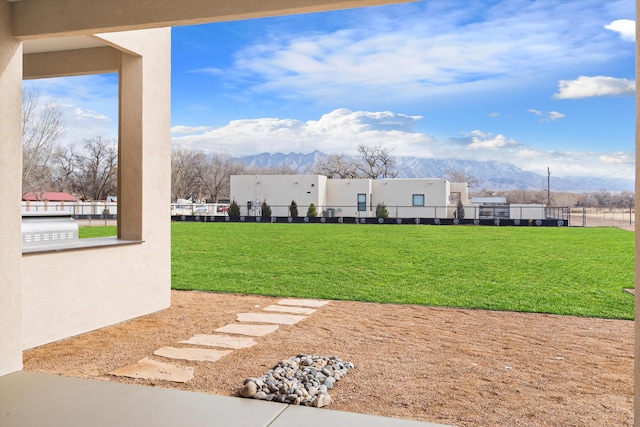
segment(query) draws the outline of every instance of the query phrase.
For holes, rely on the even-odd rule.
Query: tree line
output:
[[[117,185],[117,141],[97,136],[83,141],[83,149],[79,150],[71,144],[67,146],[61,143],[65,128],[61,107],[55,99],[41,96],[37,91],[31,88],[25,88],[23,95],[22,112],[23,116],[22,133],[22,194],[32,193],[39,199],[44,191],[59,191],[71,193],[83,200],[100,200],[116,193]]]
[[[286,166],[265,168],[248,166],[235,161],[225,152],[221,152],[210,155],[197,151],[177,148],[171,152],[171,198],[173,202],[181,199],[206,201],[210,203],[225,202],[230,201],[230,175],[273,175],[296,174],[296,171]]]
[[[568,207],[589,207],[602,206],[629,207],[635,205],[635,194],[629,191],[613,192],[604,189],[595,191],[578,193],[570,192],[551,192],[549,196],[546,190],[529,190],[519,189],[495,191],[486,189],[482,189],[475,192],[470,192],[470,196],[484,197],[505,197],[508,204],[549,204],[553,206]]]

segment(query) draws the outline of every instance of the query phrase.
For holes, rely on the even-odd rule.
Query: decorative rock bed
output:
[[[259,378],[249,377],[244,381],[244,385],[238,393],[241,397],[291,404],[319,407],[328,406],[331,402],[331,398],[328,392],[333,387],[335,382],[340,380],[354,365],[349,362],[344,362],[336,356],[327,357],[314,355],[306,355],[302,354],[280,362],[273,368]]]

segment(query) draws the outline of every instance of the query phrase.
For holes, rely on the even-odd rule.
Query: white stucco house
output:
[[[260,205],[265,202],[270,206],[273,216],[289,216],[289,206],[293,200],[297,203],[299,215],[303,216],[311,203],[315,205],[319,215],[330,217],[375,217],[377,204],[383,203],[387,208],[390,217],[398,218],[409,217],[454,218],[458,199],[462,201],[463,205],[469,205],[467,183],[451,183],[444,179],[431,178],[391,179],[330,179],[321,175],[233,175],[231,179],[231,199],[240,204],[242,215],[260,215]]]

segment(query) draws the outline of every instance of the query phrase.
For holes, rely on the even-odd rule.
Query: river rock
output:
[[[329,395],[325,394],[319,394],[315,401],[314,400],[313,406],[319,408],[329,405],[331,403],[331,399]]]
[[[250,398],[254,396],[257,392],[258,388],[256,384],[252,381],[248,381],[240,391],[239,393],[241,397]]]
[[[326,357],[321,356],[300,354],[289,359],[281,361],[264,375],[260,377],[249,377],[244,381],[244,385],[239,392],[240,396],[244,397],[290,404],[320,407],[328,406],[331,402],[331,398],[327,392],[355,365],[349,362],[344,362],[336,356]]]

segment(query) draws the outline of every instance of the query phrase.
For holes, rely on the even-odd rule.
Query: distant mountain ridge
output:
[[[462,171],[478,179],[474,189],[505,190],[521,189],[530,190],[542,190],[547,188],[547,176],[523,170],[512,164],[503,162],[465,160],[452,158],[442,159],[429,159],[406,156],[396,156],[396,167],[399,173],[397,178],[442,178],[447,170],[453,169]],[[301,174],[309,173],[317,161],[329,156],[319,151],[305,154],[301,153],[263,153],[256,155],[233,158],[236,161],[251,166],[266,168],[287,166]],[[602,190],[615,191],[634,191],[634,181],[626,179],[609,179],[597,177],[564,177],[554,176],[552,170],[550,191],[586,192]]]

